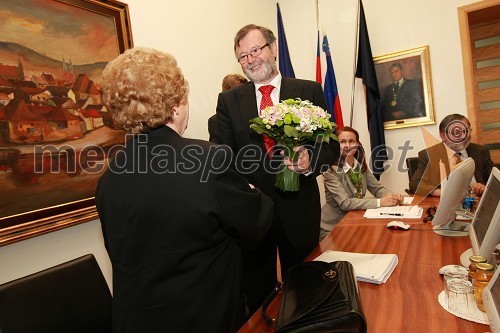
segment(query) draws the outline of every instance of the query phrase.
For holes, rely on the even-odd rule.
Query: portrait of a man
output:
[[[383,91],[382,102],[382,106],[384,121],[397,121],[412,118],[416,118],[425,116],[425,108],[423,88],[421,79],[409,77],[405,75],[405,70],[403,66],[400,62],[393,62],[389,68],[389,72],[391,79],[391,83],[386,86]]]

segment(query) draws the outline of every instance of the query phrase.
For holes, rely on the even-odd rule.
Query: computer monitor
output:
[[[493,252],[497,244],[500,243],[500,173],[499,169],[495,167],[492,171],[476,211],[474,219],[472,220],[469,232],[472,248],[464,252],[460,258],[461,263],[466,265],[470,264],[468,258],[472,255],[480,255],[485,257],[489,263],[491,261]]]
[[[469,232],[468,228],[470,223],[464,222],[460,222],[455,220],[457,210],[465,197],[473,176],[474,175],[475,163],[473,159],[469,157],[458,165],[450,174],[447,180],[446,188],[442,191],[440,200],[436,212],[432,221],[433,231],[438,234],[444,236],[467,236]]]
[[[500,277],[499,279],[500,270],[498,268],[490,281],[483,291],[483,301],[486,311],[490,325],[491,333],[496,333],[500,332]]]

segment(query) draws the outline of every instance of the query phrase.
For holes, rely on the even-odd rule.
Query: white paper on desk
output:
[[[423,209],[417,205],[412,206],[404,206],[382,207],[374,209],[367,209],[363,216],[367,218],[392,218],[396,219],[413,218],[421,218],[423,211]]]
[[[402,205],[410,205],[412,202],[414,198],[413,196],[405,196],[404,198],[403,196],[403,201]]]
[[[318,261],[323,261],[327,262],[340,261],[348,261],[353,265],[357,281],[367,282],[377,284],[385,283],[397,265],[398,263],[398,258],[396,254],[371,254],[334,251],[327,250],[313,260]]]

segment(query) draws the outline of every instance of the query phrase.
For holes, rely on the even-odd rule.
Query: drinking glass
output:
[[[456,265],[446,270],[443,275],[444,286],[444,290],[447,296],[448,296],[448,289],[447,284],[450,279],[459,279],[468,280],[468,272],[466,268],[461,266]]]
[[[447,282],[448,308],[453,308],[465,312],[469,312],[475,305],[474,294],[474,290],[471,282],[465,279],[457,278],[450,278]]]

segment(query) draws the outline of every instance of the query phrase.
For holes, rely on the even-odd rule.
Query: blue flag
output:
[[[279,70],[282,75],[286,77],[295,78],[293,67],[291,61],[287,43],[282,20],[280,8],[277,2],[277,11],[278,33],[278,48]]]
[[[323,38],[323,44],[322,42],[323,51],[326,56],[326,60],[327,68],[325,76],[324,92],[327,105],[329,110],[332,115],[333,119],[332,119],[338,126],[340,128],[344,127],[342,113],[336,80],[330,49],[328,41],[326,34]]]
[[[360,17],[358,50],[358,54],[356,72],[355,76],[361,78],[366,90],[367,117],[370,136],[371,150],[371,165],[372,171],[376,178],[380,179],[380,174],[384,172],[383,163],[388,160],[385,142],[384,128],[382,112],[382,106],[374,64],[371,49],[363,7],[361,0],[360,1]]]

